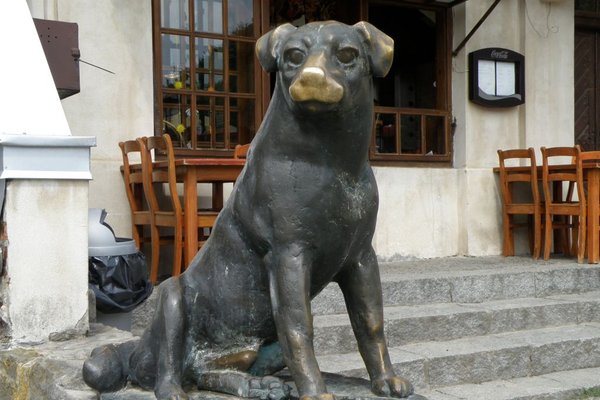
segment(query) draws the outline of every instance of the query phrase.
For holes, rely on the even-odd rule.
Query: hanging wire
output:
[[[546,4],[546,31],[542,33],[535,26],[530,16],[529,11],[527,5],[527,1],[524,1],[526,17],[528,22],[531,27],[539,37],[543,38],[547,38],[551,34],[555,34],[559,32],[558,26],[550,24],[550,19],[552,8],[552,4]]]

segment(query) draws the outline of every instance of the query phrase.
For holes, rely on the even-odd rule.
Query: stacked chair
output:
[[[514,244],[514,229],[527,227],[531,254],[534,259],[538,259],[541,251],[541,224],[543,205],[540,200],[535,152],[533,148],[525,149],[498,150],[499,164],[500,189],[502,200],[503,238],[503,256],[511,256],[515,255]],[[518,184],[529,188],[528,201],[518,201],[514,188]],[[529,165],[521,171],[514,171],[506,168],[508,162],[514,162],[520,165],[525,162]],[[524,222],[518,222],[516,216],[525,215],[528,219]]]
[[[127,186],[132,186],[131,182],[142,183],[147,209],[142,214],[138,211],[134,211],[133,204],[137,207],[140,202],[130,203],[132,210],[132,222],[135,227],[141,225],[143,220],[145,226],[149,224],[151,248],[151,256],[150,279],[155,285],[158,281],[160,254],[161,246],[167,244],[173,246],[173,254],[171,276],[178,276],[184,269],[182,265],[183,251],[185,241],[183,225],[184,214],[177,188],[177,180],[173,145],[168,135],[161,136],[141,137],[124,143],[122,149],[135,148],[140,153],[141,165],[141,170],[136,170],[134,175],[129,165],[124,165],[124,178]],[[202,231],[212,228],[218,215],[216,211],[198,210],[197,215],[198,229]],[[166,154],[166,159],[160,161],[166,163],[166,167],[156,168],[155,163],[158,154]],[[199,241],[200,248],[206,238],[204,234]],[[135,228],[133,237],[139,236]],[[132,200],[136,199],[132,192]],[[139,215],[144,215],[143,219]]]
[[[577,256],[578,263],[582,263],[586,255],[587,201],[584,183],[583,163],[600,160],[600,152],[582,152],[579,146],[563,147],[541,147],[542,160],[541,179],[543,198],[542,202],[538,185],[539,175],[533,148],[523,149],[498,150],[500,187],[502,203],[503,235],[503,255],[508,256],[514,255],[514,230],[523,227],[528,229],[531,254],[534,259],[539,259],[543,241],[543,258],[548,261],[553,247],[567,256]],[[511,168],[506,164],[510,159],[519,168]],[[518,221],[516,215],[524,215],[528,218],[524,221]],[[522,186],[516,197],[515,185]],[[567,169],[561,168],[560,164],[571,166]]]
[[[145,235],[144,228],[145,226],[149,231],[152,224],[152,218],[150,210],[147,207],[145,196],[141,196],[143,189],[143,178],[142,169],[132,169],[133,161],[139,162],[141,158],[141,144],[136,140],[130,140],[119,143],[123,160],[123,178],[125,185],[125,190],[131,213],[132,235],[138,249],[142,249],[143,244],[149,238]]]
[[[579,264],[584,261],[586,246],[586,197],[583,182],[583,174],[581,154],[581,150],[579,146],[573,147],[541,147],[543,162],[542,170],[543,174],[542,178],[545,204],[544,218],[545,222],[544,233],[544,260],[548,260],[551,252],[553,230],[559,230],[563,233],[558,243],[562,243],[568,254],[575,250]],[[559,169],[555,170],[551,169],[551,161],[558,158],[563,159],[569,158],[575,166],[575,172],[564,172]],[[565,182],[570,186],[566,196],[561,195]],[[573,197],[574,187],[578,198]],[[573,243],[569,247],[568,243]]]

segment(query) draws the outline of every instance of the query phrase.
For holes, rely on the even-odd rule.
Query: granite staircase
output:
[[[590,388],[600,392],[600,265],[577,264],[573,259],[552,259],[546,262],[523,257],[453,257],[447,258],[381,264],[381,274],[386,322],[385,327],[392,361],[397,372],[413,381],[417,393],[431,400],[475,400],[592,399],[581,394]],[[132,333],[94,323],[88,336],[58,339],[39,345],[20,347],[0,346],[0,399],[89,400],[152,400],[153,394],[131,386],[124,390],[100,396],[85,385],[81,377],[81,365],[92,349],[101,344],[122,342],[141,332],[152,312],[155,295],[133,312]],[[316,353],[322,371],[357,377],[368,377],[358,353],[340,292],[336,285],[330,285],[313,302]],[[192,400],[235,400],[235,397],[203,392],[189,393]],[[373,398],[368,395],[353,393],[352,399]]]
[[[494,257],[472,258],[457,257],[383,264],[381,276],[385,309],[385,328],[392,361],[397,372],[413,381],[417,392],[431,400],[454,400],[459,399],[486,400],[569,399],[580,398],[584,390],[600,388],[600,266],[586,264],[578,265],[573,259],[552,259],[547,262],[521,257]],[[313,301],[316,351],[322,371],[369,378],[358,352],[339,288],[331,285]]]

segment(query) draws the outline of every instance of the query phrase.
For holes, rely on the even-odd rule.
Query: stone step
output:
[[[411,343],[449,340],[472,336],[477,336],[589,322],[600,322],[600,290],[577,294],[558,295],[541,298],[527,298],[498,300],[481,303],[444,303],[413,306],[389,306],[384,309],[386,338],[390,347]],[[314,316],[315,337],[314,342],[316,354],[348,353],[357,351],[357,347],[348,316],[344,314]]]
[[[462,400],[466,399],[489,400],[531,400],[550,399],[555,400],[592,399],[584,395],[585,390],[600,389],[600,367],[574,370],[557,372],[538,376],[491,381],[479,384],[467,384],[436,388],[431,390],[425,390],[418,392],[429,400]]]
[[[588,323],[470,337],[446,341],[415,343],[390,348],[390,355],[396,371],[411,380],[418,389],[428,389],[442,386],[475,384],[492,381],[544,375],[562,371],[600,367],[600,323]],[[357,353],[322,355],[318,357],[320,367],[322,371],[364,378],[368,377],[363,362]]]
[[[384,306],[429,304],[434,303],[480,303],[486,301],[507,299],[545,297],[555,295],[586,292],[600,289],[600,265],[580,264],[569,258],[558,258],[545,261],[535,261],[526,257],[456,257],[388,263],[380,264]],[[313,315],[337,314],[346,312],[342,295],[337,284],[330,284],[312,302]]]

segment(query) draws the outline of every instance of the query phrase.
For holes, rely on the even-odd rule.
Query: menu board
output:
[[[484,106],[495,107],[507,107],[519,105],[524,103],[524,57],[518,53],[507,49],[495,48],[488,48],[469,53],[470,78],[469,83],[469,97],[471,101]]]

